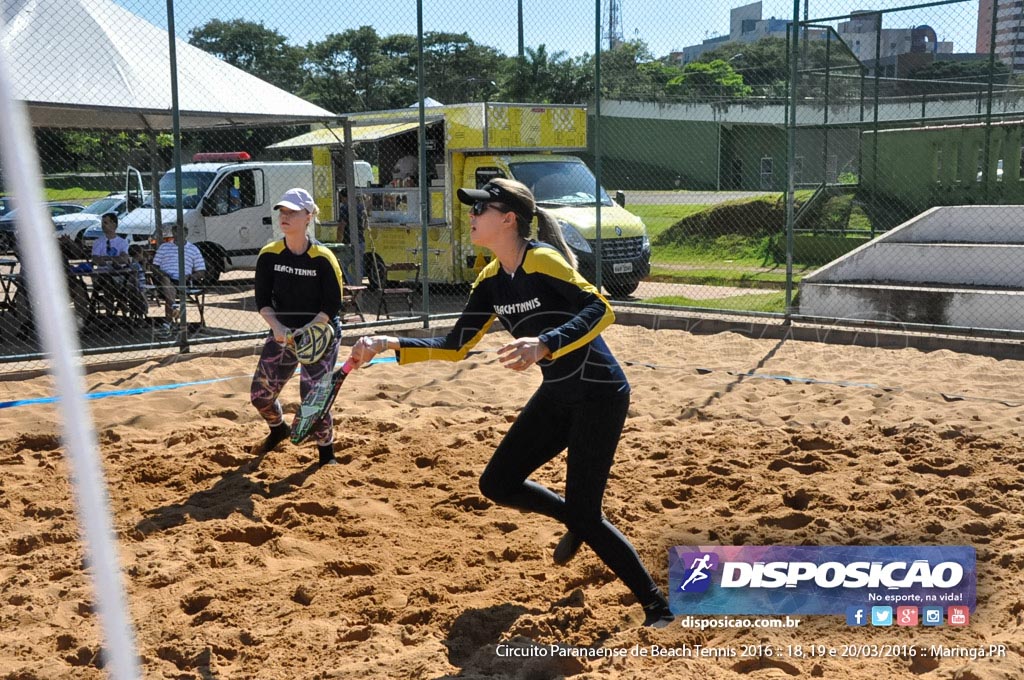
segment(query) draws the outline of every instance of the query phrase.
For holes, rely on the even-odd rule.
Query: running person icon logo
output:
[[[684,564],[688,565],[679,589],[684,592],[691,593],[705,592],[711,584],[711,576],[710,572],[716,570],[719,564],[719,556],[713,552],[697,552],[695,553],[687,553],[681,556]]]

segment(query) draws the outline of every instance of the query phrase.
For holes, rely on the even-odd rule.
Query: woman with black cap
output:
[[[599,333],[615,319],[610,306],[594,287],[574,270],[575,261],[552,214],[537,206],[529,189],[517,181],[497,177],[480,189],[458,189],[459,201],[470,206],[471,242],[492,251],[496,257],[484,267],[473,286],[469,301],[453,329],[446,336],[426,339],[373,336],[362,337],[353,347],[352,360],[360,366],[385,349],[397,350],[401,365],[431,359],[462,360],[497,318],[516,339],[498,350],[499,360],[510,370],[522,371],[539,364],[544,380],[497,448],[480,479],[481,492],[496,503],[547,515],[563,523],[569,529],[555,548],[554,562],[565,565],[585,541],[631,590],[645,609],[644,625],[662,627],[673,620],[668,603],[628,540],[603,516],[600,505],[628,408],[631,390],[622,371]],[[529,474],[568,448],[565,498],[529,479]],[[533,216],[538,218],[538,240],[529,240]]]

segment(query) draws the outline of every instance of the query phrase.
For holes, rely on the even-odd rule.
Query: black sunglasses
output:
[[[486,212],[489,208],[493,208],[501,212],[509,212],[511,211],[500,204],[496,204],[483,201],[478,201],[470,206],[470,214],[474,216],[479,216]]]

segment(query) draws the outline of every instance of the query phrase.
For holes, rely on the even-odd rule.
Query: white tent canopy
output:
[[[3,24],[0,28],[0,47],[6,51],[12,70],[15,95],[27,103],[34,127],[59,127],[168,130],[172,126],[170,66],[168,33],[108,0],[2,0]],[[180,119],[182,127],[201,128],[235,125],[262,125],[336,120],[336,115],[240,70],[176,38]]]

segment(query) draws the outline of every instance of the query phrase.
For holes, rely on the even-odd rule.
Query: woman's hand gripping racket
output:
[[[327,322],[315,322],[286,334],[285,343],[295,354],[299,362],[305,365],[318,363],[334,343],[335,334],[333,325]]]

